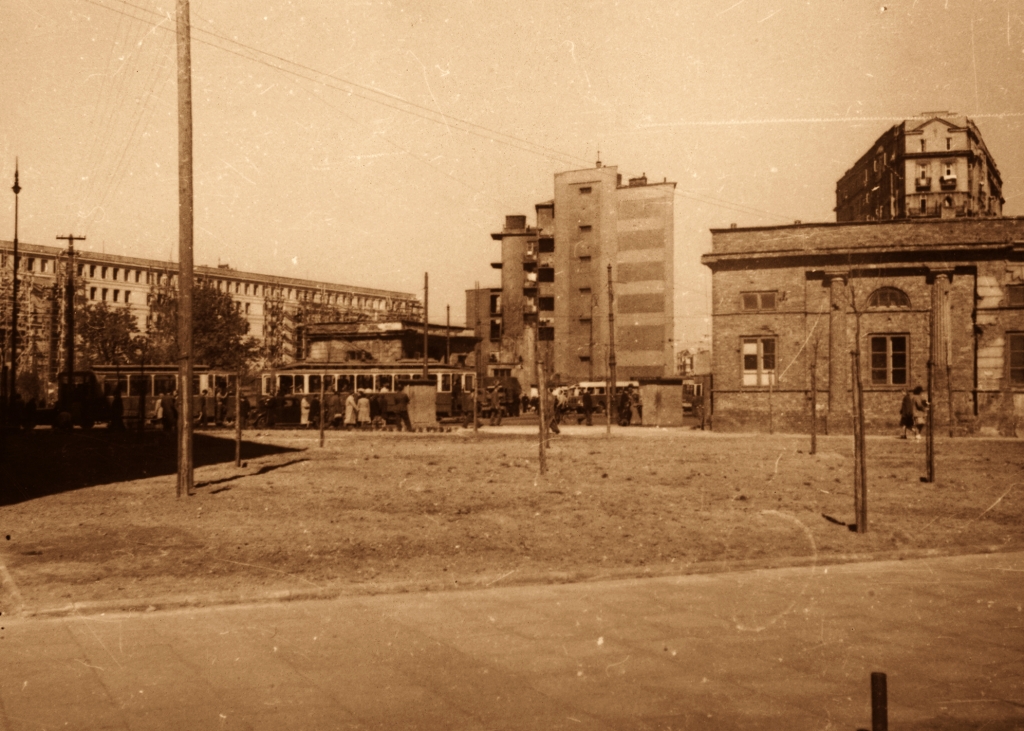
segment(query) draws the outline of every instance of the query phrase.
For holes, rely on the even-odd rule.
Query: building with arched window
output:
[[[862,384],[867,429],[877,433],[896,433],[902,392],[918,385],[931,389],[936,428],[961,433],[1017,433],[1024,421],[1024,218],[921,219],[875,223],[830,223],[712,230],[712,251],[701,259],[712,271],[712,320],[713,428],[728,431],[809,431],[812,382],[816,386],[819,430],[840,434],[852,430],[852,385],[855,372]]]

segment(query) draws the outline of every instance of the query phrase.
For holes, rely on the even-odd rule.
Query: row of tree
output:
[[[149,319],[145,334],[140,332],[136,316],[129,308],[111,307],[107,302],[87,303],[81,298],[75,309],[76,353],[85,360],[82,365],[153,363],[173,364],[178,362],[178,301],[176,289],[168,286],[157,286],[150,292]],[[261,356],[260,342],[248,335],[249,324],[229,294],[208,283],[199,282],[193,293],[193,362],[219,369],[237,370],[250,364]]]

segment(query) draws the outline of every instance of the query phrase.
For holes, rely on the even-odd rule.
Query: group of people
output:
[[[410,397],[401,386],[394,393],[385,388],[376,393],[360,390],[344,393],[334,390],[325,394],[323,406],[324,425],[347,430],[372,428],[375,423],[393,421],[406,430],[412,431],[409,409]],[[321,411],[319,394],[302,394],[300,401],[300,426],[307,428],[318,425]]]

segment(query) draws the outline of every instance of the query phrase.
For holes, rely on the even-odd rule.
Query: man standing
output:
[[[401,385],[394,397],[394,410],[396,415],[400,421],[403,428],[407,431],[412,431],[412,427],[409,415],[409,405],[410,399],[405,390],[405,386]]]
[[[593,402],[593,398],[589,388],[584,388],[581,396],[584,413],[587,426],[592,426]]]
[[[914,404],[913,397],[908,389],[904,391],[900,411],[900,415],[901,439],[907,439],[908,431],[914,431]]]
[[[924,395],[922,386],[918,385],[914,389],[913,401],[914,413],[913,419],[916,432],[916,440],[920,440],[926,421],[927,412],[930,405],[927,397]]]
[[[503,390],[500,384],[496,384],[491,388],[490,399],[490,426],[500,426],[502,421],[503,409],[502,396],[503,398]]]

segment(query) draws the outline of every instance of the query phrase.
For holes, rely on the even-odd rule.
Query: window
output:
[[[775,383],[776,353],[776,341],[774,337],[764,338],[743,338],[742,343],[743,373],[742,385],[746,387],[766,386]]]
[[[589,232],[593,229],[591,225],[580,225],[579,228],[580,232],[583,233]]]
[[[490,323],[490,331],[489,335],[491,341],[499,341],[501,338],[501,320],[492,320]]]
[[[511,373],[511,368],[493,368],[493,376],[497,378],[510,378],[512,374]]]
[[[586,187],[581,187],[579,190],[580,194],[587,195],[587,194],[591,194],[592,190],[592,187],[588,186],[584,186]]]
[[[502,310],[501,294],[490,294],[490,300],[489,311],[491,315],[496,315],[501,314]]]
[[[89,268],[89,276],[91,277],[95,277],[96,266],[94,265],[90,265]]]
[[[78,264],[77,269],[77,275],[79,276],[83,276],[84,274],[84,265],[82,264]]]
[[[554,311],[555,307],[555,297],[539,297],[539,309],[542,311]]]
[[[1008,333],[1007,338],[1009,353],[1009,378],[1011,386],[1024,386],[1024,333]]]
[[[106,279],[107,275],[107,270],[109,269],[105,266],[101,268],[101,278]]]
[[[1006,301],[1008,307],[1024,307],[1024,285],[1008,285],[1006,288],[1007,296]]]
[[[127,304],[129,303],[130,299],[131,292],[126,290],[124,293],[124,303]]]
[[[873,292],[868,299],[868,308],[899,308],[903,309],[910,308],[911,305],[909,297],[902,291],[896,288],[890,287],[883,287]]]
[[[947,137],[946,140],[946,150],[951,150],[951,138]]]
[[[106,300],[107,302],[108,294],[108,289],[104,287],[101,291],[101,300],[105,302]]]
[[[555,281],[555,270],[550,267],[539,267],[537,274],[537,282],[546,282],[551,283]]]
[[[589,363],[591,359],[589,355],[579,355],[579,361],[585,363]]]
[[[112,279],[116,281],[118,279],[119,273],[119,268],[113,268],[112,273]]]
[[[26,268],[28,272],[34,271],[35,259],[34,257],[27,257],[27,264]]]
[[[90,300],[94,300],[96,299],[97,289],[96,287],[91,287],[90,290],[90,297],[89,295]]]
[[[776,310],[776,292],[752,292],[742,294],[742,306],[745,311]]]
[[[922,152],[926,152],[926,141],[922,139],[920,142],[920,151]]]
[[[578,289],[581,296],[589,296],[593,293],[590,287],[582,287]]]
[[[120,294],[120,290],[115,289],[114,291],[113,289],[113,302],[117,303],[119,300]]]
[[[555,250],[555,243],[553,238],[540,238],[538,244],[540,253],[553,253]]]
[[[920,201],[920,212],[922,213],[926,213],[927,211],[927,200],[923,195]]]
[[[590,264],[592,260],[592,256],[588,255],[583,255],[579,257],[579,262],[582,264]]]
[[[554,341],[554,328],[550,326],[539,326],[538,329],[538,339],[541,341]]]
[[[905,335],[876,335],[870,337],[871,379],[871,383],[875,385],[906,385],[908,376],[907,370],[908,364],[908,347],[909,337]]]

